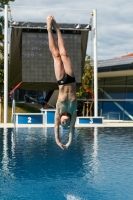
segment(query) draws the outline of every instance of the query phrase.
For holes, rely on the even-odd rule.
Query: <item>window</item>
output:
[[[126,94],[125,99],[133,99],[133,87],[127,87],[126,90]]]
[[[124,120],[133,120],[133,101],[127,102],[129,101],[125,102],[125,109],[124,116]]]
[[[125,87],[105,87],[104,90],[104,97],[102,98],[107,99],[124,99],[125,97]]]
[[[104,119],[115,120],[123,120],[123,114],[124,106],[124,102],[103,102],[103,106],[102,115],[104,118]]]

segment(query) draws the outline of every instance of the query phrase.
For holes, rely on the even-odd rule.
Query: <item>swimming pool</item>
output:
[[[66,150],[60,149],[56,144],[54,138],[54,128],[19,128],[15,130],[13,129],[0,129],[0,199],[3,200],[77,200],[133,200],[133,128],[102,128],[76,128],[75,130],[74,139],[71,146]],[[68,130],[61,129],[61,137],[64,143],[67,139]]]

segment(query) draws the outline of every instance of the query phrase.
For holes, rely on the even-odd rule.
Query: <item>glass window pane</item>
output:
[[[133,85],[133,76],[128,76],[127,79],[127,85]]]
[[[123,120],[123,114],[124,106],[124,102],[103,102],[103,106],[102,115],[104,118],[104,119],[115,120]]]
[[[98,83],[98,85],[104,85],[105,78],[99,78]]]
[[[104,92],[103,88],[99,88],[98,91],[98,99],[103,99],[104,95],[104,93],[103,90]]]
[[[126,76],[122,77],[109,77],[105,78],[105,85],[125,85],[126,83]]]
[[[104,98],[107,99],[124,99],[125,97],[125,87],[105,87],[104,90]]]
[[[133,87],[127,87],[126,90],[126,97],[124,98],[129,99],[133,99]]]
[[[133,101],[129,102],[125,102],[125,109],[124,116],[124,120],[133,120]]]
[[[102,106],[103,102],[102,101],[98,101],[98,116],[102,116]]]

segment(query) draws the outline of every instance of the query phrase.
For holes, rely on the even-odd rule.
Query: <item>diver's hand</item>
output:
[[[61,149],[64,150],[64,145],[60,142],[56,143],[58,144],[58,147],[59,145]]]
[[[68,144],[62,145],[66,148],[68,148],[70,146],[70,142],[66,143]]]

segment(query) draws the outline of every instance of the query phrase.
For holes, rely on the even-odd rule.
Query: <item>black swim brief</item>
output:
[[[75,77],[72,77],[67,74],[66,73],[62,79],[58,81],[58,85],[63,85],[76,82]]]

